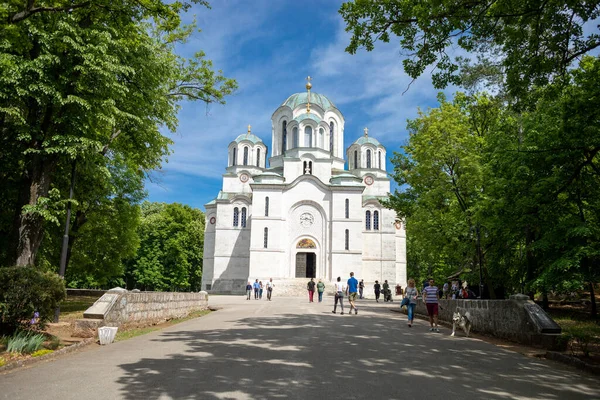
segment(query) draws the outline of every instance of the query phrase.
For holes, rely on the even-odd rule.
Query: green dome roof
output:
[[[310,104],[316,104],[324,110],[332,109],[337,107],[326,96],[316,93],[311,92],[310,97]],[[306,104],[308,96],[306,92],[302,92],[291,95],[281,106],[287,106],[293,109],[302,104]]]
[[[244,140],[247,140],[253,143],[253,144],[262,143],[261,139],[255,135],[251,133],[246,133],[239,135],[235,140],[235,142],[239,143]]]
[[[306,119],[309,119],[314,121],[318,123],[322,121],[321,120],[318,116],[313,113],[307,114],[309,113],[305,113],[301,114],[295,118],[294,119],[295,121],[300,122]]]
[[[353,143],[356,144],[360,145],[367,144],[372,144],[376,146],[381,146],[380,142],[376,139],[371,137],[366,136],[362,136]]]

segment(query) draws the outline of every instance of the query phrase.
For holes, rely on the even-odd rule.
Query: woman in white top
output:
[[[338,300],[341,308],[341,315],[344,315],[343,297],[346,289],[344,284],[341,282],[341,278],[339,277],[338,276],[337,281],[334,285],[335,285],[335,297],[334,310],[331,312],[335,314],[336,312],[338,302]]]
[[[409,303],[407,304],[408,322],[408,327],[411,327],[413,322],[414,312],[419,294],[418,290],[416,288],[414,279],[409,279],[407,287],[405,291],[405,297],[409,299]]]

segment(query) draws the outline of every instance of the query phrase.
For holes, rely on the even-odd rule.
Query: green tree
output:
[[[129,261],[127,273],[128,287],[146,290],[198,291],[201,285],[205,216],[200,210],[176,203],[171,204],[143,202],[141,207],[142,211],[142,220],[138,230],[140,239],[140,246],[134,259]]]
[[[0,188],[13,188],[2,194],[2,204],[8,204],[13,216],[2,214],[2,234],[8,237],[3,250],[4,264],[33,265],[42,241],[45,221],[55,221],[60,191],[54,187],[58,174],[74,161],[93,160],[99,155],[110,158],[119,157],[131,163],[133,169],[142,173],[159,168],[172,140],[160,132],[163,127],[171,131],[176,129],[179,103],[185,99],[220,103],[236,88],[236,82],[213,70],[212,63],[199,51],[191,60],[177,56],[174,51],[175,44],[185,41],[194,30],[194,26],[182,26],[179,15],[195,3],[207,5],[204,1],[179,2],[110,0],[90,1],[43,0],[22,2],[11,1],[0,4],[0,161],[15,169],[1,174]],[[108,162],[99,162],[99,169],[105,169]]]
[[[600,35],[597,30],[585,31],[585,23],[594,24],[600,15],[600,0],[582,2],[577,0],[562,1],[462,0],[428,0],[416,2],[411,0],[389,0],[385,1],[355,0],[344,3],[339,10],[346,24],[346,30],[353,34],[346,50],[352,54],[362,47],[369,51],[373,50],[377,41],[388,42],[392,36],[398,36],[401,47],[407,57],[402,61],[407,74],[416,80],[429,66],[434,67],[433,82],[435,87],[442,88],[451,83],[460,83],[460,60],[452,59],[448,50],[456,45],[470,53],[480,54],[485,62],[482,68],[497,67],[505,73],[508,90],[513,96],[525,95],[532,86],[542,86],[559,76],[565,76],[570,66],[582,56],[600,46]]]

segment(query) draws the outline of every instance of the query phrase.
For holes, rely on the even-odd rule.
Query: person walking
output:
[[[320,278],[318,283],[317,283],[318,301],[319,303],[322,302],[323,294],[325,289],[325,285]]]
[[[412,327],[414,315],[414,310],[416,306],[417,300],[419,293],[415,285],[415,281],[412,278],[408,280],[408,285],[405,291],[405,296],[408,300],[407,308],[408,320],[408,328]]]
[[[258,300],[259,296],[259,292],[260,286],[258,279],[256,279],[253,285],[254,291],[254,296],[255,300]]]
[[[376,301],[377,303],[380,297],[381,286],[377,280],[376,279],[374,286],[374,290]]]
[[[272,278],[270,278],[270,280],[266,283],[267,297],[268,301],[271,301],[272,294],[274,286]]]
[[[362,278],[359,283],[359,299],[363,299],[364,298],[363,294],[364,290],[364,281]]]
[[[335,290],[334,308],[332,312],[333,313],[335,314],[336,312],[338,302],[339,302],[341,310],[341,315],[344,315],[344,311],[343,298],[346,288],[344,285],[341,281],[341,277],[337,277],[337,281],[335,284],[334,292]]]
[[[250,300],[251,295],[252,291],[252,285],[250,281],[249,280],[246,286],[247,300]]]
[[[307,284],[307,288],[309,296],[309,302],[312,303],[314,298],[315,289],[316,283],[314,282],[314,278],[311,278],[309,282]]]
[[[358,314],[358,310],[355,304],[355,301],[358,296],[358,280],[354,277],[354,273],[350,271],[350,277],[347,282],[348,300],[350,304],[350,310],[349,312],[351,315],[353,308],[356,316]]]
[[[429,279],[429,285],[423,289],[423,298],[426,305],[429,317],[430,327],[429,331],[439,332],[438,323],[437,324],[438,314],[438,305],[439,297],[438,288],[434,284],[434,279]]]
[[[391,292],[389,284],[387,280],[385,280],[383,284],[383,288],[384,302],[391,301]]]
[[[263,281],[259,281],[259,299],[262,299],[263,290],[264,286],[262,282]]]

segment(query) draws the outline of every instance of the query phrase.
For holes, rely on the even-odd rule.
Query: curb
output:
[[[62,355],[70,353],[97,341],[97,338],[87,338],[80,342],[64,348],[55,351],[49,354],[44,355],[39,357],[34,357],[23,360],[15,361],[1,367],[0,368],[0,373],[2,373],[15,369],[22,367],[28,366],[39,362],[53,359]]]
[[[600,375],[600,366],[596,365],[592,365],[585,362],[577,358],[561,353],[553,351],[548,351],[545,355],[546,358],[555,361],[566,364],[585,371],[596,375]]]

